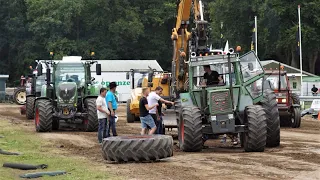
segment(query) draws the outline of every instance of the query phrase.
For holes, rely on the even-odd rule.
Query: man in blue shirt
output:
[[[116,130],[115,113],[116,109],[117,111],[117,103],[115,95],[117,85],[116,82],[111,82],[109,85],[109,90],[106,95],[106,101],[108,108],[109,112],[110,110],[109,121],[109,127],[107,131],[107,137],[110,137],[110,127],[112,130],[113,136],[117,136]]]

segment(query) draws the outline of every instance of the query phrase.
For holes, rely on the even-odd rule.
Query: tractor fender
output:
[[[293,104],[292,103],[291,108],[293,108],[302,107],[298,104]]]
[[[27,97],[35,97],[35,95],[31,94],[27,95],[25,96]]]
[[[36,97],[34,104],[34,107],[32,108],[35,108],[36,103],[38,100],[45,99],[50,101],[51,103],[52,101],[52,99],[47,97]]]
[[[97,98],[99,96],[94,95],[91,95],[84,97],[82,101],[82,104],[85,104],[85,100],[89,98]]]

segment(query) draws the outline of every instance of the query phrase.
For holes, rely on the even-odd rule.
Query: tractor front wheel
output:
[[[134,123],[135,119],[136,119],[134,114],[131,113],[130,109],[131,99],[128,99],[127,102],[127,123]]]
[[[85,103],[87,111],[87,120],[84,120],[85,124],[85,131],[89,132],[93,132],[98,130],[98,119],[97,115],[96,102],[95,104],[96,99],[94,98],[87,98],[85,101]]]
[[[52,131],[53,113],[53,106],[50,100],[45,99],[41,99],[36,101],[35,110],[35,123],[36,131],[39,132],[48,132]]]
[[[295,107],[295,109],[294,107],[291,113],[291,123],[292,121],[291,126],[293,128],[299,128],[301,123],[301,116],[300,109],[299,107]]]
[[[26,118],[29,119],[34,119],[34,109],[35,97],[31,96],[30,96],[26,98]]]
[[[181,150],[188,152],[194,152],[201,151],[203,143],[202,138],[202,126],[201,113],[198,107],[184,107],[182,110],[182,115],[179,121],[179,130],[178,128],[179,134],[179,145]]]
[[[265,90],[264,92],[264,96],[262,102],[261,101],[262,106],[265,110],[266,115],[267,119],[267,135],[266,146],[269,147],[276,147],[280,145],[280,120],[279,113],[277,105],[276,96],[274,92],[274,91],[269,90]]]
[[[242,136],[243,143],[244,149],[247,152],[263,152],[265,148],[266,144],[267,134],[267,118],[265,112],[265,110],[259,105],[251,105],[246,107],[245,114],[245,119],[248,125],[247,132],[244,132]]]

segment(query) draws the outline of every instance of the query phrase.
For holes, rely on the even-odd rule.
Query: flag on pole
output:
[[[252,36],[251,45],[251,50],[255,50],[255,43],[256,45],[255,38],[255,28],[253,28],[252,32],[253,32]]]

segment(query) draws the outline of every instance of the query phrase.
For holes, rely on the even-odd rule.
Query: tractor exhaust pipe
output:
[[[234,105],[233,103],[234,101],[233,96],[233,92],[232,79],[231,74],[232,76],[231,71],[231,64],[230,53],[227,54],[228,58],[228,68],[229,78],[230,88],[229,86],[230,90],[230,94],[232,106],[233,110],[234,109]]]

